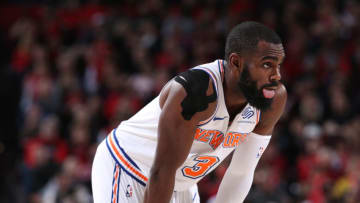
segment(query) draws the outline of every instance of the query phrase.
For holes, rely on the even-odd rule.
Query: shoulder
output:
[[[215,111],[217,102],[217,94],[214,82],[210,78],[207,72],[199,69],[191,69],[178,75],[173,79],[165,86],[160,94],[160,107],[162,108],[167,100],[172,97],[176,97],[177,100],[181,100],[181,104],[183,112],[182,113],[185,119],[187,120],[191,119],[192,116],[198,112],[205,115],[200,117],[208,118]]]
[[[207,96],[208,91],[213,88],[214,84],[212,79],[211,78],[210,73],[202,69],[190,69],[177,75],[174,79],[174,80],[182,85],[187,92],[189,94],[193,94],[198,95]],[[214,89],[214,93],[216,93],[215,91]]]
[[[283,113],[286,105],[287,97],[287,91],[284,85],[280,84],[278,90],[277,88],[276,93],[271,105],[269,109],[265,111],[262,111],[261,114],[260,120],[258,124],[255,128],[254,131],[255,133],[267,135],[272,133],[273,129]]]

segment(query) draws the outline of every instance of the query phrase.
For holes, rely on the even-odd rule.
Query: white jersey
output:
[[[190,152],[184,163],[177,169],[175,180],[175,191],[181,191],[189,188],[198,182],[203,177],[214,169],[238,146],[245,142],[248,135],[252,132],[259,120],[261,111],[248,104],[234,119],[230,124],[229,119],[230,117],[225,104],[223,87],[224,73],[224,60],[217,60],[213,62],[198,66],[194,68],[206,71],[215,84],[217,96],[217,105],[216,110],[212,116],[198,125]],[[140,110],[139,112],[129,119],[120,123],[120,124],[107,139],[107,145],[113,157],[124,165],[123,168],[125,170],[136,179],[145,185],[149,174],[148,169],[151,167],[154,160],[158,137],[157,135],[158,123],[161,111],[158,96],[152,101]],[[147,172],[137,165],[146,166]]]

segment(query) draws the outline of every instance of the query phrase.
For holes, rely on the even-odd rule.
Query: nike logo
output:
[[[223,120],[229,116],[224,116],[226,117],[214,117],[213,121],[214,119],[214,121],[219,120]]]
[[[192,200],[194,203],[195,198],[197,195],[197,194],[196,192]]]

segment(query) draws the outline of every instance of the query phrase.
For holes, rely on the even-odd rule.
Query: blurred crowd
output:
[[[226,35],[233,26],[245,20],[255,20],[263,23],[277,31],[283,40],[286,52],[286,59],[281,69],[283,81],[288,89],[288,101],[286,110],[275,131],[270,145],[264,154],[257,168],[253,186],[246,200],[249,203],[278,202],[291,203],[360,202],[360,3],[354,0],[177,0],[163,1],[159,0],[119,1],[74,0],[60,1],[34,0],[30,1],[18,0],[0,4],[0,47],[2,118],[0,142],[1,179],[0,192],[0,202],[65,203],[92,202],[90,182],[91,166],[96,147],[109,131],[136,112],[159,93],[164,84],[178,73],[196,65],[223,58]],[[229,161],[229,159],[198,184],[202,202],[212,203]]]

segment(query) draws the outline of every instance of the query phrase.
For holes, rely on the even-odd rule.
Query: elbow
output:
[[[159,166],[153,166],[150,171],[150,177],[151,181],[158,181],[164,178],[168,179],[170,177],[175,177],[176,169],[171,169],[167,167]]]
[[[157,167],[152,167],[150,171],[150,177],[153,181],[154,180],[158,179],[160,173],[160,169]]]

